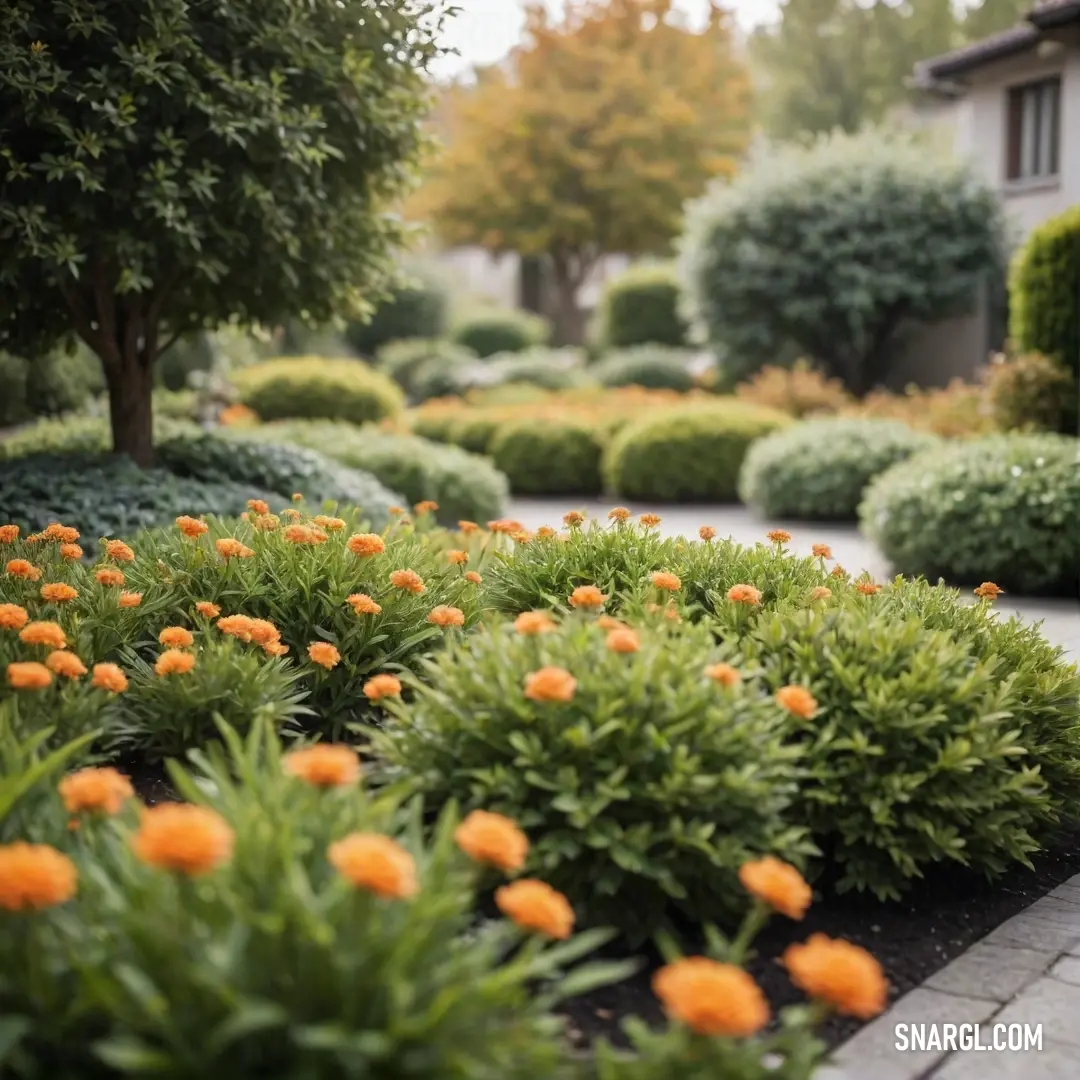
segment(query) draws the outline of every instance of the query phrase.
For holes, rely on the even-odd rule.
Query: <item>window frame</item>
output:
[[[1053,184],[1059,181],[1061,170],[1062,140],[1062,77],[1059,72],[1008,86],[1005,91],[1004,181],[1010,187]],[[1049,158],[1047,165],[1043,165],[1043,158]],[[1046,119],[1047,110],[1051,115]]]

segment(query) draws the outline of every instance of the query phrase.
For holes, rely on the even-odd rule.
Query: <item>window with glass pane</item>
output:
[[[1010,88],[1007,92],[1007,145],[1006,178],[1011,181],[1040,178],[1055,177],[1059,173],[1061,77],[1055,77]]]

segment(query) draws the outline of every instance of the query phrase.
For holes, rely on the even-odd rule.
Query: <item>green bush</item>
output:
[[[402,340],[422,338],[433,339],[441,337],[446,328],[448,309],[448,297],[445,289],[431,277],[414,275],[411,281],[393,289],[389,297],[378,304],[367,322],[349,322],[344,333],[347,344],[361,356],[374,357],[386,344]]]
[[[556,350],[541,348],[534,348],[522,352],[492,356],[482,370],[485,386],[495,386],[516,384],[533,386],[552,391],[568,389],[582,385],[588,380],[581,368],[579,357],[569,350]]]
[[[411,431],[414,435],[436,443],[445,444],[454,443],[453,431],[461,416],[460,410],[456,409],[419,411],[411,416],[409,422]]]
[[[478,312],[460,319],[452,328],[450,336],[452,341],[472,350],[481,357],[485,358],[504,352],[520,352],[546,343],[549,337],[550,329],[545,319],[528,312],[514,309],[500,309]]]
[[[727,400],[707,404],[668,409],[654,416],[646,417],[624,427],[609,446],[604,462],[604,475],[609,490],[630,499],[672,501],[731,501],[736,495],[738,476],[746,452],[754,440],[789,425],[791,419],[777,411]]]
[[[941,158],[917,136],[867,132],[826,136],[811,146],[777,145],[741,171],[732,183],[714,186],[688,213],[680,266],[691,315],[724,358],[726,370],[739,379],[789,354],[810,358],[860,397],[886,378],[898,331],[907,320],[929,321],[972,310],[988,273],[1005,262],[1006,233],[997,192],[966,165]],[[888,274],[880,271],[886,251]]]
[[[675,348],[660,348],[653,346],[637,346],[607,356],[592,367],[590,373],[604,387],[619,387],[635,385],[651,389],[669,389],[684,393],[694,388],[695,382],[688,365],[689,353]]]
[[[170,391],[180,391],[190,388],[189,376],[195,372],[207,372],[213,367],[215,356],[210,334],[201,331],[180,339],[159,357],[155,374],[161,386]]]
[[[680,288],[676,269],[669,264],[633,266],[607,284],[600,302],[598,334],[605,345],[617,349],[649,344],[684,348],[688,343],[689,328],[679,309]]]
[[[478,359],[473,351],[440,339],[410,338],[390,342],[380,348],[377,354],[377,366],[391,378],[414,400],[425,400],[429,397],[443,395],[429,392],[434,388],[436,370],[452,374]],[[417,385],[423,372],[422,386]]]
[[[55,416],[80,408],[91,395],[103,388],[99,361],[82,349],[69,352],[58,348],[33,363],[0,351],[0,427],[25,423],[37,417]]]
[[[1054,435],[994,436],[946,445],[916,456],[882,474],[868,487],[860,512],[862,529],[899,572],[969,584],[990,580],[1007,589],[1023,592],[1056,592],[1075,597],[1080,564],[1080,453],[1076,440]]]
[[[1010,335],[1016,348],[1026,352],[1040,352],[1066,365],[1071,372],[1074,388],[1080,376],[1080,231],[1080,206],[1075,206],[1033,229],[1014,259],[1010,272],[1009,293]]]
[[[469,386],[468,374],[476,364],[476,359],[463,351],[458,355],[447,354],[431,357],[417,368],[412,381],[411,398],[418,403],[434,399],[462,395]]]
[[[603,442],[595,426],[585,421],[568,417],[564,419],[520,420],[503,423],[496,430],[490,444],[490,453],[495,464],[508,478],[511,490],[516,494],[598,494],[601,490],[601,460],[603,453]]]
[[[243,403],[254,410],[262,420],[294,418],[341,419],[356,423],[376,421],[399,414],[405,404],[400,390],[388,377],[358,361],[307,356],[266,361],[242,370],[234,378]]]
[[[715,652],[708,628],[641,630],[638,652],[614,653],[591,618],[573,616],[554,632],[535,636],[516,633],[510,625],[490,627],[451,644],[427,665],[410,707],[402,707],[374,738],[391,776],[435,806],[456,799],[463,807],[499,811],[517,820],[533,839],[529,868],[569,896],[591,924],[612,925],[642,936],[655,932],[669,908],[680,907],[696,920],[730,918],[747,902],[734,874],[745,859],[768,852],[799,862],[807,851],[800,828],[780,825],[797,777],[797,752],[782,745],[779,708],[756,693],[722,689],[704,673]],[[530,674],[549,667],[562,669],[576,679],[571,701],[532,700],[525,693]]]
[[[1080,402],[1080,379],[1065,364],[1039,353],[1030,353],[1014,357],[1000,357],[988,369],[986,385],[994,422],[997,428],[1004,431],[1044,431],[1076,435],[1078,428],[1078,406]]]
[[[743,663],[757,671],[771,690],[794,684],[810,691],[820,711],[809,717],[791,715],[789,738],[805,751],[809,777],[802,785],[792,820],[809,824],[815,841],[838,871],[837,889],[868,889],[882,899],[897,897],[933,863],[955,862],[990,875],[1024,862],[1058,822],[1050,792],[1025,744],[1023,704],[999,659],[978,660],[966,642],[949,633],[873,613],[878,597],[864,597],[858,605],[763,616],[737,639]]]
[[[739,477],[739,498],[765,517],[814,520],[856,521],[864,488],[876,476],[919,451],[936,446],[940,440],[929,434],[914,431],[900,422],[851,418],[806,421],[758,440],[749,448]]]

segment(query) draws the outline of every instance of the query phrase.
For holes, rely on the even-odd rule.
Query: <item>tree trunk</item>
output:
[[[555,344],[561,346],[579,346],[585,341],[585,317],[578,304],[576,284],[557,270],[553,275],[553,316],[555,336]]]
[[[145,355],[121,353],[119,366],[106,363],[105,368],[109,398],[110,418],[114,451],[128,456],[139,466],[146,468],[153,464],[152,402],[153,368]]]

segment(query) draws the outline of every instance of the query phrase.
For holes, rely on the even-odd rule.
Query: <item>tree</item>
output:
[[[454,86],[444,98],[446,146],[414,209],[432,216],[438,232],[450,243],[480,245],[493,252],[543,257],[554,292],[556,332],[562,342],[580,342],[584,328],[577,292],[604,253],[640,254],[665,251],[680,227],[683,201],[700,193],[711,176],[732,176],[749,137],[747,74],[734,52],[728,15],[711,5],[706,27],[696,32],[679,21],[671,0],[568,0],[562,20],[554,22],[540,3],[528,7],[526,39],[503,66],[482,71],[474,86]]]
[[[367,0],[232,0],[226,3],[144,0],[0,0],[0,349],[35,358],[74,332],[100,357],[109,394],[114,447],[145,466],[153,458],[150,399],[153,363],[178,336],[227,321],[274,323],[291,314],[324,321],[355,299],[358,290],[380,288],[402,226],[384,209],[400,197],[423,139],[420,125],[426,106],[425,73],[441,18],[433,0],[383,0],[376,19]]]

